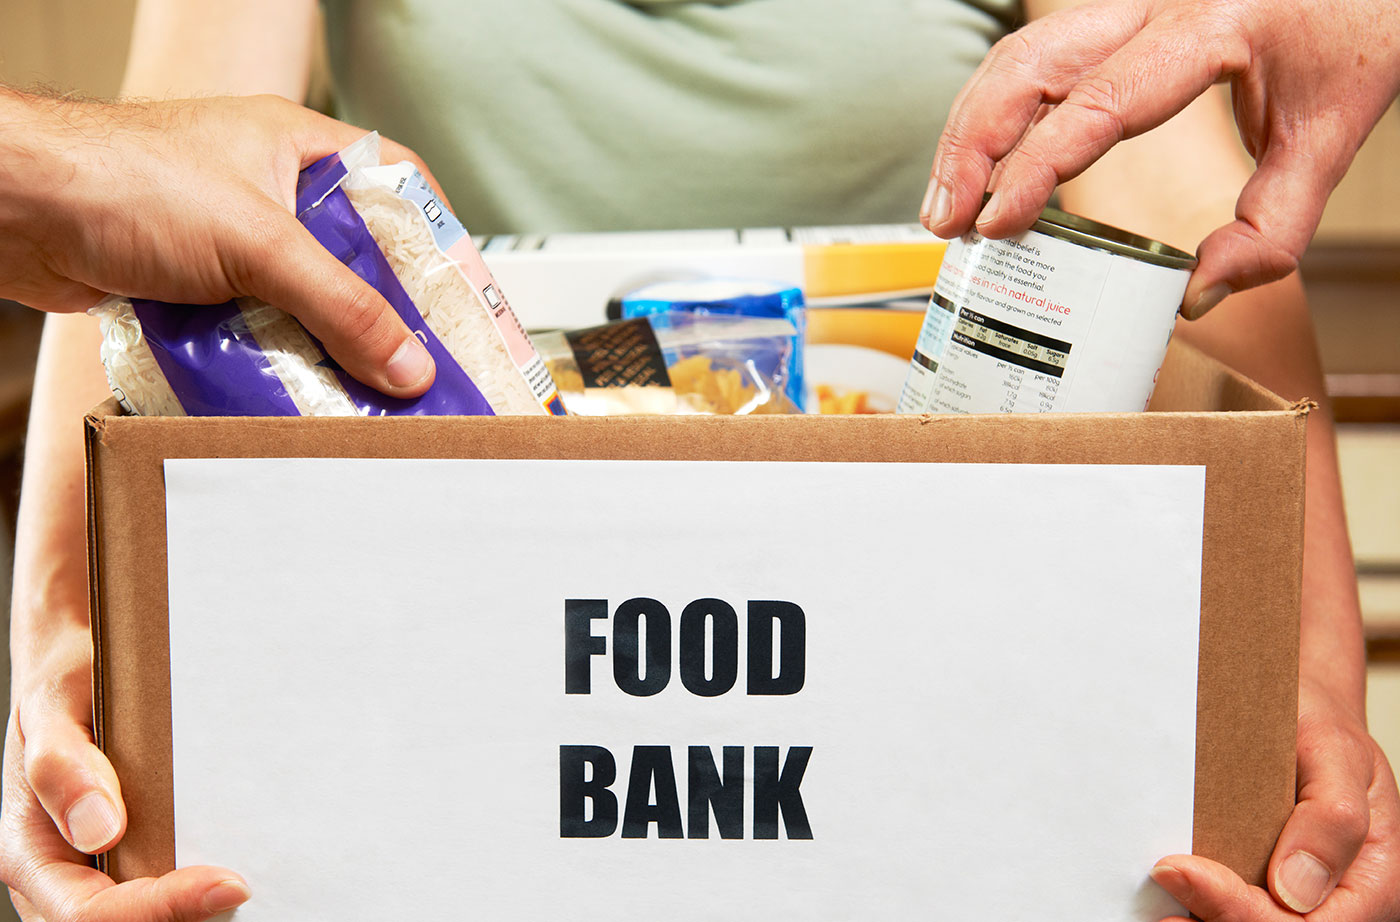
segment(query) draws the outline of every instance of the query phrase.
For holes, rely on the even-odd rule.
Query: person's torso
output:
[[[954,96],[1015,12],[1015,0],[499,0],[326,0],[331,57],[341,116],[412,146],[429,163],[467,226],[475,232],[539,232],[673,227],[772,226],[915,220],[937,138]]]

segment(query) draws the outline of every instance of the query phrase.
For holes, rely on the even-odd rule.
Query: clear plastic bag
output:
[[[806,387],[804,374],[805,300],[801,290],[788,284],[757,279],[706,278],[659,282],[632,292],[620,300],[623,319],[661,314],[687,313],[701,315],[786,319],[792,326],[791,348],[785,354],[785,367],[773,374],[782,378],[784,392],[799,411],[806,408]]]
[[[661,312],[581,330],[536,335],[535,341],[571,415],[691,414],[736,415],[801,412],[785,393],[788,359],[796,329],[787,319],[692,314],[685,312]]]

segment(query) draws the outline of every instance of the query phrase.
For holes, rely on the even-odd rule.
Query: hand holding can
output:
[[[1118,412],[1146,409],[1195,259],[1165,244],[1049,208],[1029,231],[1005,240],[992,240],[974,232],[950,243],[923,323],[897,413]]]

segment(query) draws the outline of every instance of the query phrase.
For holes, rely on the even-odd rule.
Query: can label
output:
[[[1146,409],[1190,273],[1086,246],[1033,230],[1007,240],[991,240],[974,233],[950,243],[925,317],[897,413],[1116,412]]]

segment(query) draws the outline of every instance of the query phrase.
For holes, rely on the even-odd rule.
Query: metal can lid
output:
[[[1115,227],[1055,209],[1047,207],[1031,229],[1087,247],[1104,250],[1148,263],[1175,269],[1193,270],[1198,260],[1192,255],[1163,243],[1128,232]]]

